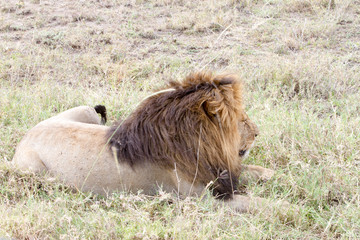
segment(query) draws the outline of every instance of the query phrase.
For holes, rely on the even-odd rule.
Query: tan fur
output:
[[[200,196],[209,183],[213,182],[213,190],[226,195],[231,190],[229,197],[223,202],[239,212],[255,211],[260,205],[269,204],[263,199],[237,195],[233,193],[232,187],[237,185],[239,177],[244,171],[248,171],[251,176],[265,180],[272,176],[274,171],[255,166],[242,166],[238,150],[243,150],[247,154],[258,133],[256,125],[252,123],[243,110],[241,84],[234,76],[227,75],[215,76],[205,73],[199,73],[190,76],[181,82],[170,84],[168,91],[162,91],[149,97],[121,125],[110,128],[100,125],[100,119],[92,107],[81,106],[71,109],[38,124],[27,133],[18,146],[13,161],[21,169],[36,172],[46,172],[59,177],[66,183],[82,190],[105,195],[114,191],[127,191],[136,192],[140,190],[149,195],[156,194],[160,187],[167,192],[176,192],[183,196],[194,195]],[[157,103],[163,103],[159,111],[155,111],[156,116],[160,115],[160,119],[167,119],[167,115],[161,115],[162,110],[169,114],[172,104],[176,107],[184,108],[183,101],[188,101],[189,110],[176,122],[168,123],[181,126],[182,117],[188,129],[181,129],[182,133],[170,132],[171,128],[158,126],[166,123],[154,121],[148,125],[155,128],[147,131],[155,146],[161,150],[152,149],[157,155],[152,159],[147,159],[147,154],[143,152],[143,159],[137,159],[138,151],[132,152],[128,149],[122,149],[132,142],[140,141],[138,150],[146,151],[147,138],[142,134],[130,137],[124,142],[122,137],[127,135],[132,128],[132,124],[141,118],[142,113],[148,117],[138,122],[144,123],[156,118],[149,116]],[[183,146],[175,146],[179,139],[187,146],[187,151],[194,151],[193,155],[189,155],[185,152],[176,152],[176,147],[181,150]],[[196,114],[196,117],[186,120],[186,114]],[[193,120],[200,121],[198,125],[192,124]],[[175,145],[174,149],[169,145],[168,141]],[[181,109],[177,109],[173,114],[178,114]],[[157,138],[152,134],[158,134],[162,138]],[[160,156],[164,158],[154,159]],[[192,160],[189,156],[195,156]]]

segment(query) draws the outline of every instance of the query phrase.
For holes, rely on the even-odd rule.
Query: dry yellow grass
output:
[[[0,213],[0,237],[27,239],[71,239],[75,238],[112,239],[304,239],[332,238],[360,239],[360,114],[360,2],[356,0],[259,0],[189,1],[185,0],[83,1],[59,1],[27,0],[0,2]],[[248,161],[277,170],[275,177],[265,184],[250,183],[246,193],[273,199],[285,199],[302,207],[298,220],[290,222],[280,218],[276,208],[271,216],[238,214],[224,208],[214,209],[211,201],[203,202],[196,199],[179,200],[176,196],[161,193],[156,197],[118,193],[105,198],[77,192],[48,177],[15,172],[9,165],[16,145],[27,130],[40,121],[74,106],[103,104],[107,106],[110,122],[126,116],[143,97],[170,78],[181,78],[190,72],[203,69],[235,72],[241,75],[247,86],[247,109],[250,116],[259,126],[261,133]]]

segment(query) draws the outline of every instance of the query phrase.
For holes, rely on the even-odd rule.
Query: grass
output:
[[[120,1],[81,2],[67,1],[49,3],[41,1],[13,1],[0,4],[0,127],[0,237],[27,239],[215,239],[360,239],[360,114],[360,47],[359,43],[360,15],[359,1],[297,0],[242,0],[208,1],[140,0],[127,3]],[[262,184],[251,182],[247,188],[247,194],[273,199],[284,199],[301,207],[297,221],[288,221],[279,217],[279,209],[274,209],[270,215],[237,214],[226,208],[213,206],[213,200],[202,201],[192,198],[180,199],[176,196],[160,192],[155,198],[139,194],[118,193],[105,197],[82,193],[63,185],[52,177],[21,173],[12,168],[11,161],[17,144],[25,133],[38,122],[74,106],[103,104],[107,106],[110,122],[126,117],[145,96],[171,78],[180,79],[190,72],[202,69],[239,73],[246,85],[247,112],[260,129],[260,136],[246,163],[252,163],[275,169],[274,179]]]

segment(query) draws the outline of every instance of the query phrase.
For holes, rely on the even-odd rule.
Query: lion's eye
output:
[[[240,150],[239,153],[240,158],[241,157],[245,155],[246,151],[247,150]]]

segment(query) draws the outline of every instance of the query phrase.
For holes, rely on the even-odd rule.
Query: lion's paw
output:
[[[267,181],[269,180],[274,176],[275,172],[275,171],[270,169],[264,168],[263,169],[263,170],[259,178],[260,178],[261,181]]]

